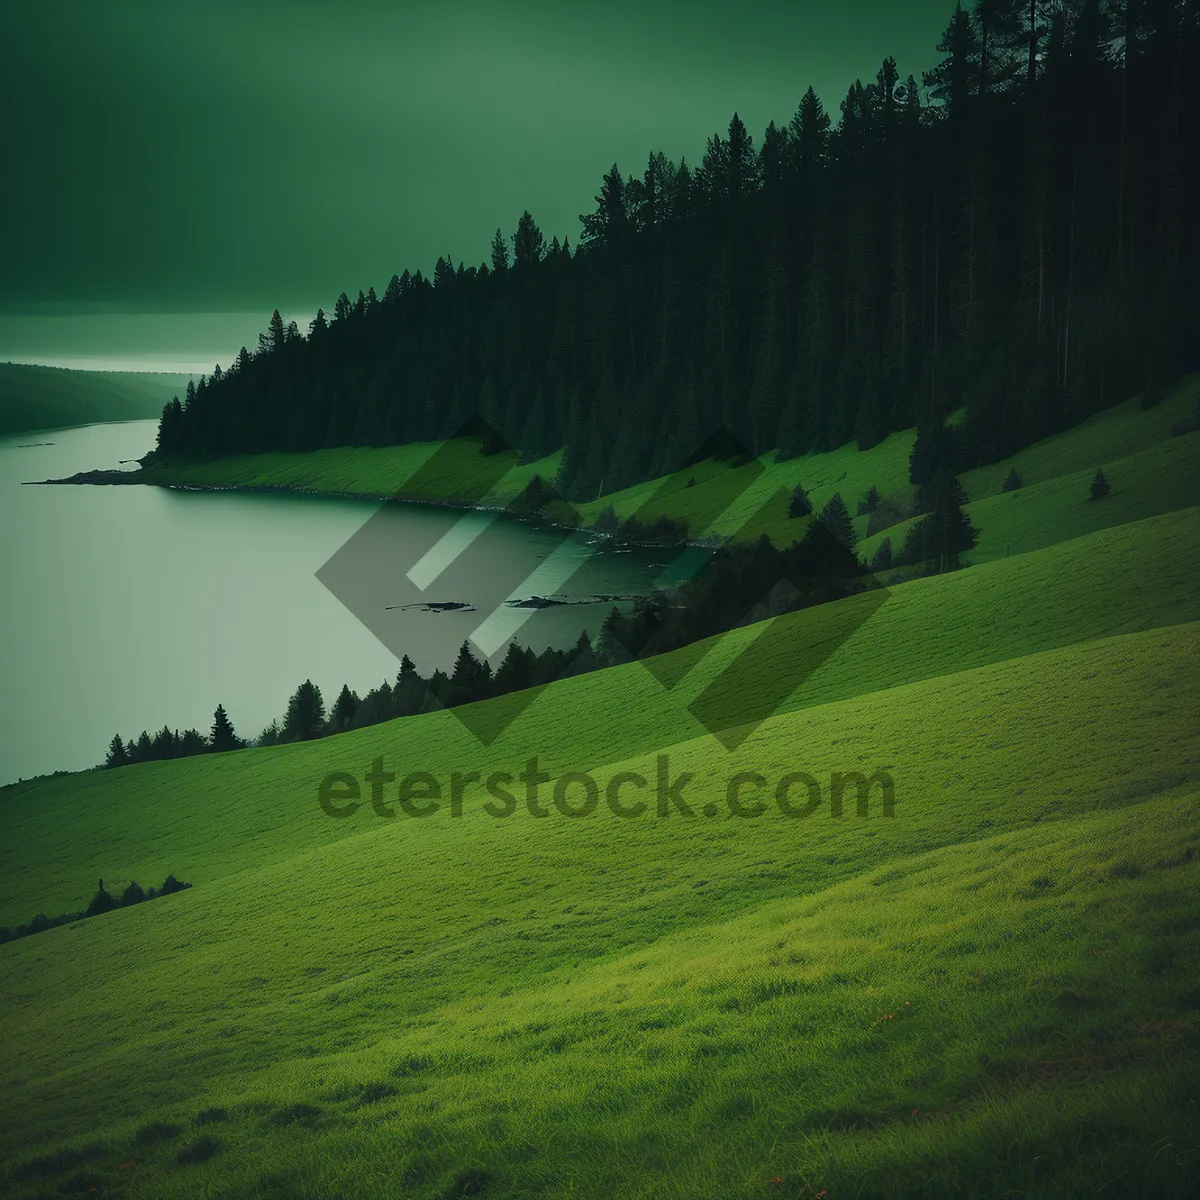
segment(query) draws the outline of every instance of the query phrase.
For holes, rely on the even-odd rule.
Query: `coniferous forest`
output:
[[[791,456],[856,440],[866,449],[897,428],[919,427],[913,482],[924,482],[946,461],[956,470],[996,460],[1135,392],[1151,405],[1169,378],[1197,365],[1198,245],[1192,214],[1200,208],[1198,92],[1184,84],[1200,53],[1200,11],[1177,0],[980,0],[972,10],[956,7],[922,82],[889,57],[872,80],[855,82],[832,115],[810,88],[786,125],[770,124],[758,144],[736,113],[695,165],[654,150],[637,174],[611,166],[575,246],[545,236],[527,210],[508,239],[497,229],[489,261],[475,267],[439,257],[431,278],[404,270],[378,295],[339,296],[331,318],[319,310],[306,334],[276,314],[257,345],[165,407],[156,454],[199,456],[389,444],[451,436],[477,413],[529,459],[565,447],[557,487],[570,498],[588,498],[673,469],[721,425],[756,451]],[[966,412],[951,433],[942,421],[958,408]]]

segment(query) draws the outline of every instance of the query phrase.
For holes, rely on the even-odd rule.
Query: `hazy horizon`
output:
[[[395,271],[431,271],[442,254],[471,265],[485,260],[496,227],[510,234],[527,208],[547,235],[577,241],[580,213],[590,211],[603,174],[616,160],[624,174],[640,173],[652,149],[698,166],[709,135],[724,130],[737,109],[759,145],[767,122],[787,123],[811,84],[836,123],[841,101],[856,77],[869,82],[886,56],[895,55],[902,76],[928,68],[953,6],[945,0],[898,6],[867,0],[834,9],[751,0],[734,12],[714,3],[617,4],[586,14],[531,0],[500,10],[475,2],[393,5],[364,0],[339,8],[273,0],[248,11],[220,0],[164,7],[137,0],[98,7],[75,0],[51,9],[13,6],[0,15],[0,94],[16,118],[6,131],[5,159],[18,186],[0,194],[0,359],[143,362],[208,369],[253,342],[275,306],[305,327],[319,305],[329,311],[340,291],[381,290]],[[87,323],[114,318],[120,346],[98,346]],[[175,327],[139,324],[147,313]]]
[[[0,314],[0,361],[82,370],[127,371],[199,375],[210,375],[216,363],[228,368],[242,345],[254,350],[259,333],[265,330],[272,311],[123,313],[119,311],[57,314]],[[283,314],[286,321],[295,320],[304,331],[312,315],[290,310]]]

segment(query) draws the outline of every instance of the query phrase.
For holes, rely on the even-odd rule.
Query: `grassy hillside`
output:
[[[299,744],[34,781],[0,789],[0,924],[84,907],[94,881],[156,883],[170,870],[196,885],[189,891],[1,945],[0,1194],[147,1197],[689,1197],[1194,1196],[1200,1189],[1200,720],[1200,433],[1170,434],[1193,411],[1200,380],[1189,380],[1151,411],[1126,403],[1016,456],[1024,487],[1002,493],[1008,463],[964,475],[981,541],[971,569],[913,581],[743,628],[656,659],[561,681],[545,689]],[[793,536],[783,499],[799,478],[819,506],[837,489],[852,507],[869,486],[906,500],[909,433],[874,448],[731,468],[712,462],[592,505],[690,518],[693,530]],[[490,461],[501,482],[485,495],[475,443],[195,463],[173,481],[388,492],[384,478],[465,502],[512,494],[556,465]],[[362,781],[358,809],[340,820],[321,811],[317,790],[331,771],[363,779],[374,761],[398,776],[426,771],[442,788],[433,816],[406,816],[390,781],[379,815]],[[477,773],[516,776],[534,755],[545,774],[537,817],[512,779],[515,812],[496,818]],[[577,820],[554,807],[556,783],[585,770],[596,786],[597,808]],[[877,785],[860,811],[852,787],[835,810],[833,779],[882,771],[895,784],[892,816]],[[781,812],[776,787],[795,771],[811,776],[818,801],[804,817]],[[485,746],[467,728],[501,712],[512,721]],[[660,772],[684,785],[685,813],[655,792]],[[649,808],[624,820],[605,801],[622,776],[621,802]],[[1087,484],[1102,464],[1114,491],[1090,503]],[[577,806],[586,785],[576,778],[561,796]],[[793,805],[812,794],[793,779]]]
[[[102,422],[159,417],[164,405],[175,395],[182,396],[189,377],[183,375],[84,371],[0,362],[0,437],[30,431]]]
[[[979,533],[978,546],[963,557],[975,564],[1052,545],[1061,541],[1200,502],[1200,431],[1193,431],[1123,457],[1110,458],[1102,465],[1112,491],[1101,501],[1090,500],[1090,486],[1097,468],[1088,467],[973,501],[965,507]],[[893,550],[898,551],[913,520],[909,519],[863,540],[857,548],[860,556],[869,558],[884,537],[890,537]]]
[[[271,865],[204,880],[191,892],[5,946],[4,1002],[15,1055],[3,1059],[4,1154],[15,1193],[67,1181],[140,1195],[367,1194],[462,1195],[473,1193],[663,1196],[776,1194],[769,1180],[885,1195],[978,1194],[981,1178],[1068,1195],[1135,1178],[1182,1197],[1194,1181],[1190,1059],[1197,1041],[1195,728],[1197,624],[1082,644],[773,718],[730,755],[709,737],[670,747],[673,770],[695,772],[694,803],[718,805],[718,818],[493,820],[471,802],[461,818],[370,820],[355,834]],[[825,780],[835,769],[886,768],[897,780],[896,816],[817,813],[803,823],[771,811],[753,820],[725,816],[723,780],[744,769],[775,779],[797,767]],[[595,772],[602,781],[627,768],[653,776],[654,759],[636,758]],[[198,1146],[206,1164],[176,1162]]]
[[[653,675],[638,663],[561,681],[543,693],[488,747],[481,746],[454,713],[445,712],[353,732],[325,741],[27,782],[0,789],[7,836],[0,845],[0,925],[26,922],[39,910],[52,914],[85,907],[96,876],[156,882],[171,870],[192,881],[282,861],[303,850],[350,835],[374,817],[331,822],[316,805],[316,784],[330,769],[362,773],[377,755],[440,775],[509,764],[514,771],[536,753],[549,772],[581,770],[704,734],[705,729],[688,708],[750,644],[761,647],[735,710],[750,711],[762,695],[780,695],[780,710],[804,708],[1109,635],[1200,620],[1200,510],[1195,508],[1086,537],[1022,557],[903,585],[880,598],[864,596],[779,617],[766,640],[754,641],[762,627],[745,628],[664,656]],[[489,701],[492,707],[518,706],[525,696]],[[669,692],[658,678],[680,680]]]
[[[1034,487],[1061,480],[1061,492],[1035,493],[1044,504],[1029,520],[1045,529],[1040,539],[1023,530],[1007,527],[996,535],[987,526],[997,510],[969,508],[976,525],[998,550],[988,552],[985,541],[972,561],[1033,549],[1114,524],[1200,502],[1196,481],[1197,442],[1172,439],[1171,429],[1194,417],[1200,402],[1200,376],[1182,380],[1159,405],[1144,411],[1135,398],[1102,412],[1082,424],[1039,442],[1004,462],[964,473],[960,479],[972,502],[1011,495],[1000,490],[1011,467],[1020,472],[1028,499]],[[620,516],[639,511],[647,518],[668,514],[687,520],[695,537],[707,532],[756,540],[764,531],[779,544],[792,540],[803,523],[787,519],[787,504],[795,484],[802,482],[817,512],[838,492],[852,514],[873,485],[881,497],[903,505],[911,503],[914,488],[908,483],[908,462],[916,432],[895,433],[870,451],[859,452],[855,445],[776,463],[769,454],[739,469],[709,462],[666,481],[652,481],[580,507],[586,519],[592,518],[609,502]],[[1106,513],[1101,505],[1083,519],[1067,513],[1076,500],[1086,500],[1091,479],[1101,465],[1112,480],[1111,463],[1138,456],[1121,488],[1139,490]],[[1157,454],[1165,455],[1155,496],[1150,494]],[[864,539],[869,517],[855,516],[856,533]],[[889,531],[898,550],[906,525]],[[866,553],[886,534],[882,532],[863,546]],[[712,512],[722,514],[713,522],[707,518]],[[1066,524],[1057,532],[1060,513]]]

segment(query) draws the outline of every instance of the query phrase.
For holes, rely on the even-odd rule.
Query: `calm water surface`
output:
[[[535,648],[572,645],[583,628],[594,635],[612,602],[585,603],[533,611],[504,608],[504,598],[553,594],[587,600],[598,595],[643,592],[680,573],[664,551],[597,552],[582,539],[518,522],[436,507],[271,494],[191,493],[148,487],[28,487],[21,484],[136,459],[153,444],[156,423],[139,421],[0,438],[0,550],[4,597],[0,649],[0,783],[59,769],[79,769],[100,762],[113,732],[128,736],[167,725],[207,732],[216,703],[223,702],[240,734],[254,736],[283,711],[290,692],[306,677],[319,684],[329,704],[344,681],[361,693],[396,674],[398,654],[407,650],[423,674],[450,668],[459,644],[470,636],[501,658],[509,636]],[[474,612],[423,612],[420,601],[469,603]]]

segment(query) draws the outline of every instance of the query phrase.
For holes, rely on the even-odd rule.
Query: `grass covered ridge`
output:
[[[760,631],[750,627],[664,655],[676,686],[668,692],[638,663],[558,682],[540,695],[485,751],[453,712],[434,713],[344,734],[329,740],[31,781],[0,789],[7,835],[0,847],[0,924],[19,925],[37,913],[82,908],[98,875],[122,878],[178,872],[197,883],[276,862],[356,832],[366,817],[331,822],[315,804],[317,781],[330,770],[362,771],[379,754],[404,770],[424,769],[444,777],[453,770],[518,768],[536,753],[550,773],[583,770],[706,734],[688,707]],[[775,621],[777,653],[762,663],[755,682],[770,693],[780,672],[791,677],[806,660],[817,663],[779,709],[802,709],[1102,637],[1200,620],[1200,509],[1191,509],[1105,531],[1026,555],[896,587],[860,626],[861,607],[876,602],[865,596],[786,615]],[[518,704],[522,697],[501,697],[488,705]]]
[[[266,867],[236,871],[179,896],[7,946],[3,1001],[19,1056],[3,1061],[4,1151],[14,1191],[43,1186],[49,1129],[62,1157],[100,1142],[82,1173],[132,1196],[283,1194],[461,1195],[469,1177],[499,1194],[676,1195],[773,1196],[771,1179],[884,1195],[979,1194],[989,1176],[1064,1196],[1136,1176],[1182,1197],[1194,1179],[1194,1058],[1200,1026],[1196,992],[1198,825],[1195,792],[1196,624],[1084,643],[771,719],[730,756],[710,737],[671,747],[673,768],[695,772],[697,801],[720,800],[728,772],[887,767],[897,780],[897,816],[665,820],[492,820],[470,805],[462,819],[372,821],[353,835]],[[220,1144],[206,1163],[175,1161],[203,1135]],[[150,1117],[178,1131],[147,1147],[138,1142]],[[653,758],[639,757],[607,767],[653,773]],[[216,1132],[199,1129],[198,1113],[224,1111]]]
[[[1200,522],[1197,433],[1169,436],[1195,405],[1195,379],[1150,411],[1124,404],[1017,456],[1021,491],[1000,490],[1010,463],[964,475],[982,537],[973,567],[780,617],[678,650],[653,665],[631,664],[551,684],[486,748],[453,712],[432,713],[313,742],[33,781],[0,789],[0,923],[77,907],[96,877],[180,869],[194,889],[0,946],[5,1049],[0,1055],[0,1193],[26,1197],[80,1193],[139,1198],[562,1196],[655,1198],[1194,1196],[1200,1188],[1200,733]],[[552,814],[488,817],[481,785],[465,783],[462,816],[328,818],[316,800],[327,772],[430,771],[448,791],[452,773],[518,771],[535,754],[551,778],[587,770],[601,786],[629,771],[653,782],[664,754],[693,814],[668,813],[622,820],[601,805],[587,820]],[[820,505],[837,489],[851,508],[868,487],[904,498],[910,434],[874,448],[735,469],[711,461],[659,487],[663,515],[722,511],[725,531],[790,533],[773,506],[798,477]],[[467,486],[478,452],[465,441],[430,459],[434,446],[213,464],[234,480],[347,481],[367,453],[449,491]],[[742,683],[745,711],[783,685],[788,698],[730,751],[688,711],[737,656],[758,654],[757,671]],[[872,803],[833,815],[827,782],[845,771],[886,771],[895,781],[895,816]],[[804,770],[825,788],[811,817],[786,818],[772,802],[778,780]],[[726,783],[745,771],[743,802],[767,801],[759,817],[731,816]],[[1086,501],[1086,483],[1101,464],[1114,487],[1105,501]],[[645,504],[646,489],[611,498],[620,514]],[[484,702],[515,714],[523,695]]]

